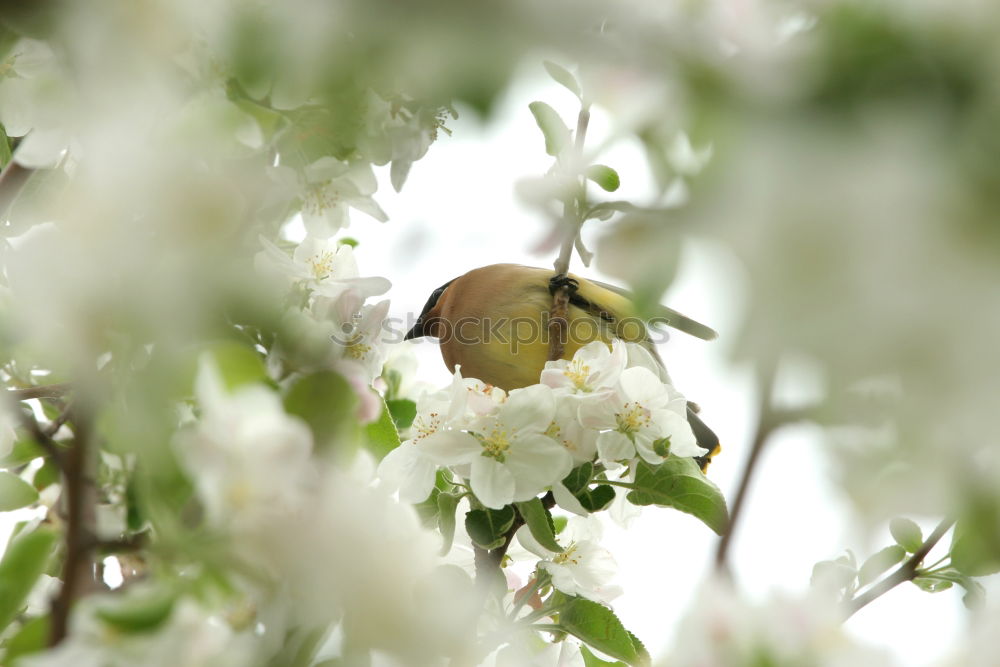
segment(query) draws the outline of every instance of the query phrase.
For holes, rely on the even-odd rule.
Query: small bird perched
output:
[[[667,307],[660,306],[652,318],[640,318],[628,292],[618,287],[574,276],[553,276],[551,270],[512,264],[496,264],[474,269],[434,290],[414,325],[406,335],[405,340],[426,336],[440,338],[443,361],[452,373],[459,364],[464,375],[508,391],[537,383],[549,355],[548,324],[554,291],[564,285],[569,287],[569,301],[566,317],[568,335],[563,348],[563,358],[570,359],[579,348],[597,339],[609,344],[615,338],[643,345],[662,367],[662,362],[649,336],[648,324],[662,323],[705,340],[717,338],[715,331]],[[718,438],[702,421],[689,403],[687,415],[698,445],[709,451],[697,460],[703,469],[719,448]]]

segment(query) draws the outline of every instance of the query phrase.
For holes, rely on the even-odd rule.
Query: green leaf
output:
[[[725,500],[721,492],[702,472],[692,458],[671,456],[658,466],[651,465],[644,461],[638,462],[635,479],[635,490],[628,494],[627,499],[635,505],[655,505],[674,508],[692,515],[702,521],[719,535],[723,534],[728,524],[728,512]]]
[[[95,615],[118,630],[128,633],[140,633],[154,630],[169,618],[177,598],[176,592],[166,587],[158,586],[139,590],[129,590],[120,595],[116,595],[101,603],[95,610]]]
[[[890,521],[890,531],[896,543],[902,547],[909,553],[914,553],[922,546],[923,540],[921,528],[914,521],[904,518],[895,518]]]
[[[543,65],[551,78],[574,94],[577,98],[582,100],[582,93],[580,84],[574,75],[567,69],[553,62],[545,60]]]
[[[352,388],[342,376],[332,371],[320,371],[301,378],[292,385],[284,401],[286,411],[290,414],[298,416],[306,421],[313,433],[317,447],[321,448],[339,439],[350,442],[355,431],[357,423],[356,414],[358,400]]]
[[[575,494],[587,487],[594,474],[594,464],[587,462],[573,469],[562,481],[563,485],[572,493]]]
[[[259,382],[265,382],[269,380],[263,360],[257,351],[245,344],[238,343],[234,341],[224,341],[212,345],[209,351],[216,363],[226,388],[231,391],[244,385]]]
[[[40,575],[45,572],[48,561],[57,539],[56,532],[46,529],[38,529],[30,533],[21,534],[11,540],[0,563],[0,630],[4,630],[21,611],[29,594]]]
[[[581,645],[580,648],[581,654],[583,658],[585,667],[623,666],[626,664],[619,661],[611,662],[599,658],[585,645]]]
[[[637,643],[610,609],[590,600],[575,598],[560,612],[559,625],[568,632],[603,653],[632,665],[649,665],[649,657],[641,643]]]
[[[550,513],[544,506],[539,498],[534,498],[529,501],[516,503],[517,508],[529,529],[532,536],[545,548],[556,553],[560,553],[564,551],[555,538],[555,528]]]
[[[25,438],[15,442],[10,452],[0,460],[0,468],[11,468],[20,466],[38,458],[45,456],[45,451],[33,440],[29,438]]]
[[[1000,527],[995,523],[1000,517],[993,516],[993,512],[988,507],[979,507],[966,518],[956,524],[951,550],[951,563],[961,573],[970,576],[984,576],[1000,572]]]
[[[380,460],[387,454],[400,445],[400,438],[388,407],[383,400],[383,408],[380,416],[376,421],[366,424],[364,428],[369,450]]]
[[[416,403],[408,399],[394,399],[385,401],[394,422],[399,430],[403,430],[409,428],[412,424],[416,415]]]
[[[30,484],[26,482],[16,475],[6,471],[0,471],[0,512],[6,512],[28,506],[38,500],[38,491]]]
[[[469,511],[466,515],[465,523],[466,529],[472,541],[483,549],[493,549],[504,544],[506,531],[512,526],[515,516],[514,507],[506,506],[500,510],[486,509]]]
[[[568,518],[564,516],[556,516],[552,517],[553,525],[555,534],[558,535],[565,529],[568,524]]]
[[[620,186],[620,178],[617,172],[613,169],[605,165],[596,164],[587,168],[585,172],[586,178],[592,181],[607,192],[615,192]]]
[[[953,585],[953,582],[932,577],[920,576],[911,581],[922,590],[929,593],[935,593],[950,589]]]
[[[58,482],[60,478],[60,471],[53,458],[47,458],[41,468],[36,471],[32,481],[33,487],[40,492],[52,484]]]
[[[595,512],[603,510],[610,506],[615,497],[615,490],[609,485],[603,484],[587,488],[575,495],[583,507],[590,512]]]
[[[15,664],[15,658],[44,650],[48,645],[50,630],[50,620],[48,615],[27,620],[15,634],[6,641],[3,664],[8,665]]]
[[[545,139],[546,153],[554,157],[559,156],[570,142],[570,131],[555,110],[544,102],[536,101],[529,104],[529,108],[543,134]]]
[[[9,138],[2,123],[0,123],[0,168],[4,167],[12,160],[12,151],[11,151]]]
[[[880,575],[891,567],[901,562],[906,557],[906,550],[902,547],[898,545],[891,545],[875,553],[864,562],[858,572],[858,577],[860,585],[864,586],[872,582]]]
[[[443,539],[441,554],[445,555],[450,551],[453,541],[456,525],[456,512],[460,497],[454,494],[439,492],[437,496],[438,518],[438,527]]]
[[[424,527],[431,529],[439,525],[439,508],[437,500],[442,491],[435,487],[431,491],[427,499],[413,505]]]

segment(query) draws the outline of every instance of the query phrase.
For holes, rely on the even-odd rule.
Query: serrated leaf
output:
[[[573,469],[562,481],[563,485],[574,495],[583,489],[589,484],[594,472],[594,467],[592,463],[588,462]]]
[[[901,562],[906,557],[906,550],[902,547],[898,545],[891,545],[880,550],[867,559],[862,565],[858,572],[859,585],[864,586],[870,583],[891,567]]]
[[[486,509],[469,511],[466,515],[465,523],[466,529],[472,541],[483,549],[493,549],[504,544],[506,531],[512,526],[515,516],[514,507],[506,506],[500,510]]]
[[[897,544],[904,548],[909,553],[913,553],[921,548],[923,541],[922,532],[919,526],[912,520],[905,518],[897,517],[890,520],[890,532]]]
[[[108,624],[114,626],[117,630],[128,633],[139,633],[153,631],[169,618],[177,598],[176,592],[164,587],[156,587],[151,589],[137,590],[130,590],[101,602],[95,609],[95,615]]]
[[[570,131],[556,111],[549,105],[543,102],[536,101],[529,104],[529,108],[545,138],[546,153],[554,157],[559,156],[570,142]]]
[[[538,497],[529,501],[516,503],[517,508],[529,529],[530,533],[541,546],[553,552],[560,553],[564,550],[555,539],[555,528],[550,514]]]
[[[6,628],[22,609],[29,594],[40,575],[44,573],[50,556],[57,539],[56,533],[46,529],[39,529],[30,533],[20,534],[9,543],[0,563],[0,631]]]
[[[285,398],[284,403],[286,411],[303,419],[312,430],[317,447],[321,448],[335,441],[352,442],[350,437],[338,437],[354,432],[357,422],[355,417],[358,400],[352,388],[342,376],[332,371],[320,371],[300,378],[292,385]]]
[[[595,602],[575,597],[560,613],[559,620],[560,627],[592,647],[605,654],[631,665],[649,665],[649,657],[641,645],[637,646],[632,637],[614,613],[608,608]]]
[[[7,512],[28,506],[38,500],[38,492],[33,486],[16,475],[6,471],[0,471],[0,512]]]
[[[365,425],[364,430],[368,449],[380,460],[387,454],[401,444],[400,437],[388,407],[382,400],[382,410],[378,419]]]
[[[446,555],[450,550],[453,542],[456,525],[456,513],[460,498],[456,495],[442,492],[437,494],[438,520],[438,527],[443,539],[441,554]]]
[[[642,460],[637,465],[633,491],[626,498],[635,505],[656,505],[675,508],[698,518],[718,534],[723,534],[728,524],[728,512],[725,500],[720,490],[704,474],[692,458],[670,456],[660,465],[654,466]]]
[[[545,60],[543,65],[551,78],[574,94],[578,98],[582,100],[582,93],[580,85],[575,76],[567,69],[553,62]]]
[[[404,430],[410,427],[416,416],[416,403],[408,399],[394,399],[385,401],[393,420],[400,431]]]
[[[605,165],[596,164],[587,168],[585,172],[586,178],[592,181],[607,192],[615,192],[620,186],[620,178],[617,172],[613,169]]]

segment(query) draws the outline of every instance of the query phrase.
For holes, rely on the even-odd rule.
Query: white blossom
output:
[[[551,423],[555,408],[554,397],[550,388],[543,385],[535,385],[514,391],[495,412],[477,417],[463,430],[450,427],[443,428],[428,436],[421,445],[427,455],[441,465],[469,465],[471,490],[483,504],[492,508],[499,508],[511,502],[528,500],[566,475],[572,467],[572,459],[563,447],[544,434]]]
[[[335,299],[347,290],[355,290],[362,299],[383,294],[391,288],[391,283],[383,277],[361,277],[353,252],[353,248],[348,244],[338,244],[335,240],[307,237],[295,248],[292,257],[262,236],[259,240],[265,249],[255,256],[255,264],[261,271],[276,273],[292,281],[300,281],[324,296]]]
[[[624,370],[627,357],[624,342],[615,340],[610,350],[607,344],[602,341],[594,341],[580,348],[574,355],[572,360],[558,360],[546,362],[545,367],[541,374],[541,383],[558,390],[565,390],[573,394],[589,394],[603,390],[610,390],[614,388],[622,371]]]

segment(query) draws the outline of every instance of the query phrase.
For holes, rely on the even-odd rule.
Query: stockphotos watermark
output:
[[[454,321],[441,318],[431,318],[421,322],[422,335],[415,339],[441,344],[455,343],[464,345],[495,344],[507,345],[514,354],[523,346],[537,344],[550,344],[550,313],[542,312],[541,317],[489,318],[464,317]],[[665,343],[670,336],[665,328],[649,327],[642,318],[624,318],[611,323],[589,318],[576,318],[567,321],[564,344],[585,344],[599,338],[614,337],[626,340],[642,340],[646,337],[655,344]],[[342,324],[339,331],[329,337],[338,345],[351,345],[361,337],[377,336],[382,343],[393,344],[403,342],[405,335],[419,322],[419,317],[409,312],[405,318],[388,317],[383,320],[378,330],[366,334],[359,328],[360,318]]]

